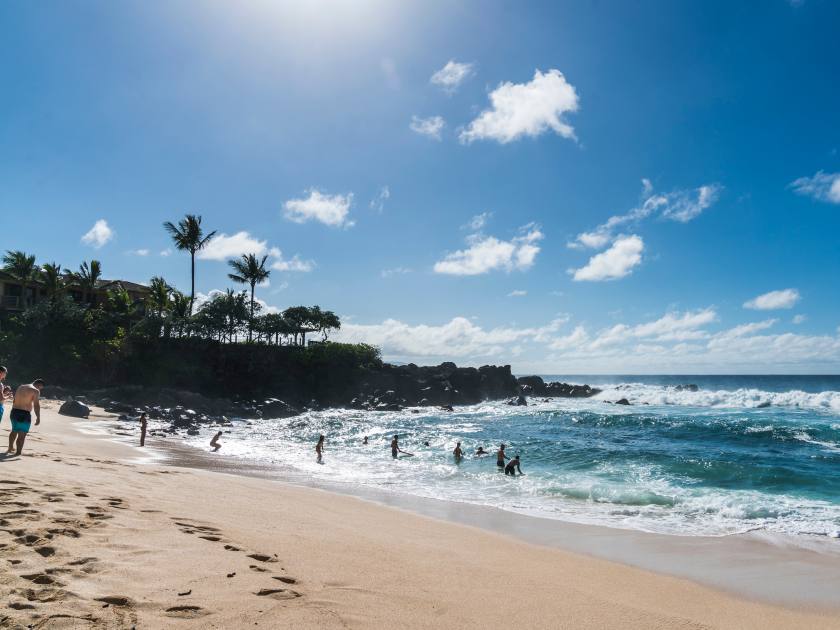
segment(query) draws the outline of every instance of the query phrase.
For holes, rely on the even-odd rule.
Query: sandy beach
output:
[[[491,625],[549,628],[840,628],[840,613],[808,607],[781,607],[748,599],[677,578],[579,554],[525,543],[481,529],[432,519],[347,496],[255,478],[170,466],[154,460],[155,448],[140,449],[118,443],[97,428],[108,415],[99,412],[87,422],[58,416],[55,402],[45,402],[42,424],[29,436],[25,456],[0,459],[0,549],[1,628],[169,628],[174,627],[419,628]]]

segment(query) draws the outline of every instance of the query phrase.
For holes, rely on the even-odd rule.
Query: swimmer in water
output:
[[[479,446],[475,452],[475,456],[481,457],[479,456],[489,455],[489,452],[485,450],[482,446]]]
[[[453,450],[453,454],[455,458],[456,463],[460,463],[461,460],[463,456],[463,452],[461,448],[461,442],[457,442],[455,449]]]

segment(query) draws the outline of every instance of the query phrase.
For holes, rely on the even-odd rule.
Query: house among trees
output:
[[[134,303],[141,305],[145,303],[150,291],[148,286],[124,280],[117,280],[95,279],[92,288],[87,290],[70,274],[65,274],[64,279],[63,291],[78,303],[87,303],[92,305],[101,304],[107,301],[109,292],[118,291],[123,288]],[[50,292],[47,284],[40,278],[34,278],[25,283],[5,271],[0,270],[0,309],[13,312],[22,311],[26,308],[50,298]]]

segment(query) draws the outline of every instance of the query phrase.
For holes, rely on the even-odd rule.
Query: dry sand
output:
[[[0,458],[0,628],[175,628],[182,627],[241,628],[258,626],[270,628],[457,628],[479,626],[531,628],[691,628],[840,628],[840,615],[758,603],[687,581],[569,552],[531,545],[475,528],[430,519],[350,497],[265,480],[154,464],[141,459],[143,451],[85,431],[97,420],[79,421],[58,416],[53,403],[46,403],[41,426],[30,435],[24,457]],[[9,424],[5,419],[0,439],[6,439]]]

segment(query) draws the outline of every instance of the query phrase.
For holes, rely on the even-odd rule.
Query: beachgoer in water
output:
[[[140,428],[141,432],[140,439],[140,446],[144,448],[146,436],[147,430],[147,420],[148,420],[146,412],[142,412],[139,419],[140,421]]]
[[[462,458],[463,454],[463,452],[461,448],[461,442],[457,442],[455,449],[453,450],[453,454],[455,458],[456,463],[460,462]]]
[[[513,459],[509,461],[504,470],[505,475],[515,476],[517,470],[521,476],[523,474],[520,467],[520,456],[517,454]]]
[[[394,435],[391,444],[392,457],[397,458],[399,453],[401,453],[410,457],[414,456],[413,454],[403,450],[399,446],[398,439],[398,435]]]
[[[501,444],[499,449],[496,454],[497,458],[497,467],[504,469],[505,467],[505,460],[510,458],[505,455],[505,444]]]
[[[321,434],[316,445],[315,449],[317,456],[317,462],[322,464],[322,454],[325,437],[323,434]]]
[[[479,446],[476,451],[474,455],[481,457],[479,456],[489,455],[488,451],[487,451],[482,447],[484,446]]]
[[[363,443],[365,445],[366,445],[370,442],[368,440],[368,436],[364,436]]]
[[[218,431],[212,439],[209,445],[213,448],[213,452],[217,452],[222,446],[218,441],[220,437],[221,437],[223,433],[222,431]]]
[[[424,441],[424,446],[429,447],[430,447],[430,442],[428,441]]]
[[[16,452],[17,455],[21,455],[26,437],[31,427],[31,415],[33,410],[36,416],[36,426],[40,424],[40,406],[39,401],[40,393],[46,383],[41,379],[37,379],[30,384],[20,385],[14,393],[13,404],[10,414],[11,428],[9,439],[8,453]]]

